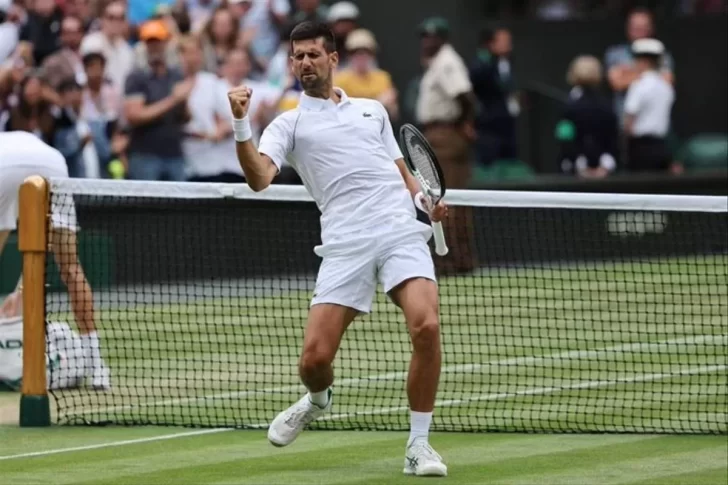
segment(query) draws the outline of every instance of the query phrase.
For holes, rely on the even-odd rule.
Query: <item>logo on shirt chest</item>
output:
[[[365,112],[361,115],[365,118],[372,118],[372,114],[367,112]]]

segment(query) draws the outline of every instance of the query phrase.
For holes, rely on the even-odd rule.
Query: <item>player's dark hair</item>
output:
[[[291,43],[291,48],[293,48],[293,43],[299,41],[323,39],[324,48],[328,54],[336,51],[336,45],[335,38],[333,33],[326,24],[320,22],[310,21],[304,21],[295,26],[291,32],[289,39]]]

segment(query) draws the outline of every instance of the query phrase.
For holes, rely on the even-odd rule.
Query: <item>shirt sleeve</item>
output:
[[[641,97],[642,99],[640,84],[639,82],[634,82],[628,89],[626,96],[624,108],[625,113],[629,115],[635,115],[639,111],[641,103]]]
[[[272,4],[272,9],[275,14],[280,15],[289,15],[291,10],[291,3],[287,0],[274,0]]]
[[[126,80],[124,93],[126,97],[133,97],[140,96],[146,99],[146,94],[144,90],[144,82],[136,72],[132,72]]]
[[[397,160],[403,158],[403,155],[394,134],[393,128],[388,114],[382,103],[376,102],[377,109],[383,118],[382,139],[386,152],[393,160]]]
[[[258,150],[261,154],[268,155],[280,171],[281,166],[285,163],[288,156],[293,151],[293,136],[291,124],[287,117],[279,116],[271,123],[266,127],[262,134]]]
[[[454,98],[458,96],[472,91],[472,86],[467,68],[462,60],[454,55],[447,58],[438,72],[438,83],[449,97]]]

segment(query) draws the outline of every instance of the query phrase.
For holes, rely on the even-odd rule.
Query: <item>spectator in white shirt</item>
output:
[[[229,116],[230,109],[223,104],[220,94],[220,80],[214,73],[202,71],[203,64],[202,45],[198,37],[182,37],[178,43],[179,53],[184,73],[186,79],[194,78],[194,87],[187,101],[191,118],[184,128],[184,136],[182,147],[185,160],[185,171],[189,179],[195,181],[238,182],[242,181],[242,176],[223,180],[224,173],[219,168],[222,151],[222,141],[232,134],[232,126]]]
[[[632,52],[635,58],[635,65],[638,72],[638,78],[628,89],[625,102],[624,127],[628,142],[627,147],[628,167],[630,171],[666,171],[679,172],[682,168],[672,163],[672,157],[665,141],[670,127],[671,112],[675,97],[673,86],[660,74],[661,61],[665,51],[664,45],[657,39],[640,39],[632,44]]]
[[[258,70],[263,72],[267,69],[269,61],[277,51],[279,42],[279,29],[286,24],[290,10],[289,0],[246,0],[253,4],[247,14],[243,17],[241,27],[243,31],[247,32],[251,35],[250,50],[255,60]]]
[[[19,40],[20,24],[17,12],[15,12],[11,0],[0,0],[0,65],[13,54]]]
[[[135,60],[134,52],[132,48],[124,37],[128,28],[126,17],[127,13],[124,1],[112,1],[105,8],[102,15],[101,30],[90,34],[85,37],[81,45],[81,53],[101,52],[106,60],[106,76],[119,91],[123,91],[126,79],[133,69]]]

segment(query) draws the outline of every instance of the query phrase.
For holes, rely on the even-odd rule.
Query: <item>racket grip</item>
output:
[[[448,254],[449,250],[446,242],[442,224],[441,222],[433,222],[432,224],[435,243],[435,252],[440,256],[444,256]]]

